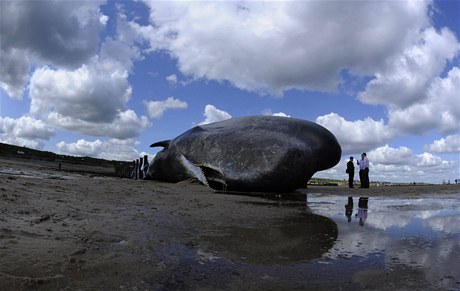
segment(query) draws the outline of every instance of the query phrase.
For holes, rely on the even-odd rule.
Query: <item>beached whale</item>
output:
[[[230,119],[210,124],[197,126],[170,140],[153,143],[151,147],[165,147],[157,153],[150,167],[146,178],[171,182],[177,182],[192,178],[196,178],[206,185],[218,190],[258,192],[290,192],[299,188],[309,180],[315,172],[327,169],[336,165],[341,157],[341,148],[335,136],[325,128],[315,123],[300,119],[270,116],[250,116]]]

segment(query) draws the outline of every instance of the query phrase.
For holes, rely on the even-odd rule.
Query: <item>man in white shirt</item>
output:
[[[361,156],[361,161],[357,161],[360,168],[359,175],[360,176],[361,188],[369,188],[369,161],[366,155],[366,153],[362,153]]]

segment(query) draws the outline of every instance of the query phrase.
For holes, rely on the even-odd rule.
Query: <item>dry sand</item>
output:
[[[326,217],[305,213],[305,201],[279,201],[258,197],[222,194],[198,184],[184,182],[176,184],[115,178],[97,174],[109,173],[112,169],[96,168],[86,169],[80,165],[63,164],[60,172],[56,163],[7,158],[0,158],[0,290],[178,290],[208,290],[223,289],[240,290],[257,289],[261,290],[302,289],[360,290],[369,288],[374,277],[351,270],[343,276],[334,278],[334,274],[316,278],[315,269],[300,279],[294,275],[299,271],[293,265],[320,257],[322,252],[331,247],[337,235],[337,229],[332,221]],[[310,187],[307,192],[360,196],[410,197],[416,195],[448,194],[459,193],[459,187],[453,185],[439,186],[387,187],[364,189],[351,189],[340,187]],[[396,285],[411,276],[411,270],[402,271],[394,280]],[[278,277],[267,275],[268,270],[275,270],[281,265]],[[308,229],[308,235],[299,235],[299,229]],[[310,249],[301,248],[307,242]],[[432,289],[428,284],[421,288]]]

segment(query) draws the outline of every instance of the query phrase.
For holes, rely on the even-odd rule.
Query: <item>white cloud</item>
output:
[[[445,78],[435,78],[428,89],[425,98],[404,109],[402,108],[393,106],[389,108],[388,114],[390,127],[401,133],[418,134],[426,132],[432,129],[437,129],[445,133],[452,133],[460,131],[460,104],[459,100],[460,84],[460,70],[457,66],[450,70]]]
[[[445,138],[446,139],[442,138],[438,140],[436,140],[431,144],[424,147],[425,151],[439,153],[452,153],[456,152],[459,153],[460,151],[460,135],[456,134],[458,135],[450,135]]]
[[[144,101],[144,103],[151,118],[161,118],[166,110],[171,109],[184,109],[188,107],[188,106],[187,102],[176,99],[173,97],[168,97],[166,100],[162,101]]]
[[[62,141],[55,145],[59,154],[78,156],[86,156],[110,160],[131,161],[139,158],[146,154],[145,152],[140,153],[135,149],[136,141],[131,139],[120,140],[118,139],[111,139],[106,141],[102,141],[98,139],[93,141],[88,141],[80,138],[77,142],[69,143]]]
[[[428,153],[423,153],[419,155],[416,155],[416,165],[420,167],[431,167],[439,165],[443,162],[441,158],[432,154]]]
[[[55,112],[50,113],[47,117],[48,122],[55,125],[70,131],[93,136],[105,136],[122,139],[138,136],[142,130],[150,125],[147,117],[145,116],[138,117],[134,110],[119,111],[112,121],[109,122],[95,123],[82,120],[78,120],[71,117],[61,115]]]
[[[386,143],[394,137],[394,134],[384,122],[383,120],[376,121],[370,118],[364,120],[348,121],[344,118],[336,113],[331,113],[326,115],[317,117],[316,122],[331,131],[337,138],[342,148],[342,153],[345,155],[361,152],[365,152]]]
[[[262,112],[263,115],[267,115],[283,117],[291,117],[291,116],[283,112],[279,112],[273,113],[271,109],[264,109]]]
[[[88,1],[36,1],[18,0],[16,1],[1,1],[1,16],[0,20],[2,45],[0,49],[0,85],[12,98],[21,98],[23,88],[27,81],[30,66],[34,63],[42,64],[48,62],[54,65],[67,66],[77,66],[86,61],[95,54],[99,44],[99,34],[105,26],[103,19],[107,19],[99,12],[99,6],[105,2],[92,0]]]
[[[341,81],[340,72],[347,68],[352,74],[368,75],[385,66],[388,61],[403,52],[409,46],[418,41],[419,31],[429,26],[428,8],[431,2],[419,1],[347,1],[343,2],[315,1],[280,2],[214,2],[210,1],[198,2],[159,2],[145,0],[150,9],[150,19],[155,25],[144,29],[143,33],[150,42],[152,50],[167,50],[178,62],[178,67],[183,74],[196,78],[203,78],[215,80],[227,80],[240,89],[281,95],[283,91],[293,88],[315,90],[335,90]]]
[[[209,105],[206,105],[204,114],[205,120],[202,122],[198,124],[202,125],[207,124],[224,120],[229,119],[232,117],[230,114],[222,110],[218,109],[213,105],[207,104]]]
[[[387,145],[376,149],[369,153],[369,155],[372,155],[373,162],[378,163],[384,165],[392,165],[396,166],[409,164],[413,156],[412,150],[406,147],[402,146],[398,148],[392,148]]]
[[[54,129],[43,122],[26,116],[23,116],[18,119],[15,119],[7,117],[3,118],[0,115],[0,141],[4,143],[12,144],[20,146],[25,146],[30,148],[41,149],[44,145],[44,141],[49,140],[54,134]]]
[[[405,168],[403,166],[407,167],[408,171],[415,172],[422,170],[426,170],[426,167],[431,167],[442,166],[444,162],[441,158],[430,153],[414,154],[411,152],[413,151],[406,147],[393,148],[385,145],[367,153],[368,158],[372,161],[373,165],[394,166],[401,168]]]
[[[166,81],[171,84],[173,84],[171,85],[177,84],[177,75],[173,74],[170,75],[169,74],[166,78]]]
[[[455,177],[456,167],[459,167],[458,161],[450,161],[444,160],[440,157],[429,153],[413,154],[411,150],[406,147],[393,148],[386,145],[368,153],[368,157],[372,163],[371,172],[375,180],[388,181],[411,181],[436,183],[440,183],[439,177]]]
[[[75,70],[56,69],[52,69],[48,67],[39,68],[32,74],[30,88],[31,106],[30,110],[32,114],[40,115],[45,118],[52,112],[77,120],[96,123],[113,121],[119,110],[124,108],[124,104],[128,101],[131,95],[131,88],[127,79],[128,73],[124,70],[110,70],[113,64],[109,62],[94,62],[88,66],[84,65],[80,68]]]
[[[291,116],[286,114],[283,112],[279,112],[271,114],[274,116],[283,117],[291,117]]]
[[[125,107],[131,96],[132,91],[128,78],[129,74],[132,69],[133,62],[142,58],[139,50],[135,45],[138,40],[138,32],[139,27],[132,23],[126,21],[126,17],[120,13],[117,19],[117,32],[114,38],[106,38],[101,47],[100,54],[93,57],[86,63],[75,69],[57,68],[45,66],[39,68],[34,71],[30,80],[29,93],[31,100],[30,113],[57,127],[79,133],[95,136],[107,136],[117,138],[130,138],[138,135],[141,130],[149,125],[147,117],[138,115],[132,110]]]
[[[66,143],[62,141],[57,144],[56,145],[58,153],[61,154],[79,156],[83,156],[98,157],[99,153],[103,150],[103,142],[98,139],[92,142],[83,139],[79,139],[76,143]]]
[[[460,45],[452,32],[445,28],[438,32],[432,27],[420,32],[420,40],[411,47],[405,49],[402,55],[395,56],[393,60],[386,66],[375,73],[375,78],[368,83],[364,92],[361,92],[358,96],[362,102],[370,104],[376,104],[395,105],[401,108],[404,108],[420,100],[423,100],[428,89],[431,83],[443,70],[447,61],[453,59],[460,49]]]

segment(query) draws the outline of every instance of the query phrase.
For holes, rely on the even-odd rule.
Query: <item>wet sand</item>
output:
[[[438,197],[459,197],[460,185],[410,186],[379,187],[368,189],[350,189],[343,187],[312,186],[300,193],[306,193],[307,202],[252,196],[223,194],[196,183],[184,182],[173,184],[150,181],[124,179],[105,176],[113,169],[64,164],[58,171],[58,163],[0,157],[0,290],[214,290],[218,289],[241,290],[285,290],[298,289],[321,290],[392,290],[396,288],[402,290],[435,290],[441,287],[455,290],[460,288],[460,278],[447,272],[440,277],[447,278],[442,285],[426,279],[417,269],[395,264],[390,277],[386,268],[372,266],[372,262],[349,260],[331,262],[325,255],[337,245],[338,221],[309,209],[308,197],[339,196],[354,196],[403,198]]]

